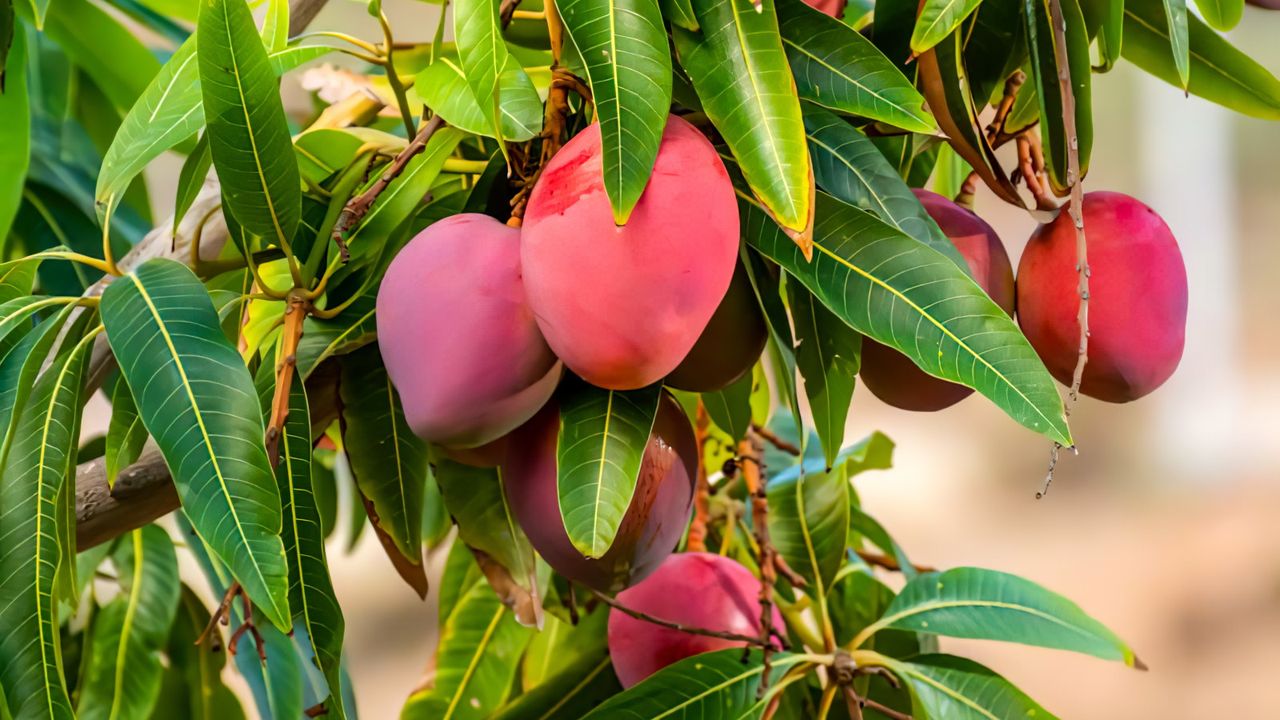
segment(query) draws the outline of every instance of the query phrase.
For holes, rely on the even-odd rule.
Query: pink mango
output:
[[[617,596],[618,603],[657,618],[686,626],[758,637],[761,631],[760,582],[748,569],[731,559],[709,552],[673,554],[649,577]],[[697,654],[745,646],[742,642],[686,633],[634,618],[616,609],[611,609],[608,620],[608,645],[614,670],[624,688],[630,688],[666,666]],[[772,624],[785,634],[782,617],[774,607]]]
[[[376,308],[379,345],[386,369],[401,399],[409,426],[424,440],[446,446],[469,448],[492,442],[528,420],[546,403],[556,386],[563,369],[540,334],[526,299],[521,275],[519,231],[483,214],[461,214],[436,222],[414,237],[391,262],[379,289]]]
[[[733,275],[739,244],[738,208],[730,179],[712,144],[689,123],[672,115],[667,124],[650,181],[625,226],[616,226],[602,179],[601,138],[598,124],[588,127],[564,146],[546,167],[529,200],[523,224],[521,254],[530,306],[550,347],[569,369],[596,386],[620,390],[646,387],[670,373],[690,351],[723,298]]]

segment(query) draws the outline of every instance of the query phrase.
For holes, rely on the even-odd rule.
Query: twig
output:
[[[850,720],[863,720],[863,713],[862,711],[863,703],[862,699],[858,697],[852,686],[844,684],[843,688]]]
[[[567,69],[557,64],[552,64],[552,80],[546,103],[543,131],[540,136],[541,143],[537,168],[531,174],[526,166],[533,154],[528,149],[531,143],[518,153],[519,163],[513,162],[514,173],[520,177],[520,188],[511,201],[512,210],[507,225],[520,228],[528,200],[543,170],[563,144],[570,110],[569,92],[573,91],[586,101],[591,101],[591,92],[585,83]],[[559,19],[548,2],[548,26],[558,24]]]
[[[744,460],[740,464],[743,480],[752,503],[753,530],[758,548],[758,563],[761,574],[761,584],[759,600],[761,608],[761,634],[763,670],[757,692],[757,698],[763,697],[768,687],[771,664],[772,639],[775,635],[782,637],[773,628],[773,595],[777,574],[777,552],[770,540],[768,526],[768,500],[760,460],[763,450],[758,433],[749,432],[739,444],[739,456]]]
[[[265,433],[265,442],[269,460],[274,468],[279,462],[279,442],[289,411],[289,396],[295,373],[297,348],[303,334],[304,321],[308,313],[309,302],[304,298],[301,292],[296,291],[290,293],[284,309],[283,328],[281,335],[280,360],[276,368],[276,380],[270,416]]]
[[[1087,256],[1087,244],[1083,214],[1083,192],[1080,168],[1078,132],[1076,125],[1076,103],[1073,90],[1066,40],[1066,27],[1060,0],[1049,0],[1056,62],[1058,66],[1058,84],[1062,100],[1064,129],[1067,136],[1067,183],[1070,189],[1070,200],[1066,207],[1075,228],[1077,257],[1076,271],[1078,278],[1077,292],[1079,297],[1078,322],[1080,329],[1078,355],[1065,412],[1069,417],[1073,403],[1077,401],[1085,367],[1088,361],[1089,321],[1088,313],[1090,269]],[[1053,469],[1061,446],[1056,442],[1051,452],[1050,468],[1041,490],[1037,494],[1038,499],[1047,494],[1053,479]]]
[[[659,618],[642,612],[626,606],[598,591],[592,590],[593,595],[610,607],[638,620],[670,629],[691,634],[744,643],[750,647],[764,648],[766,652],[773,646],[772,642],[759,637],[695,627]]]
[[[332,239],[338,247],[343,263],[349,260],[349,251],[342,235],[357,225],[369,211],[376,200],[403,171],[411,159],[424,150],[429,140],[446,123],[437,115],[430,118],[413,139],[393,160],[375,183],[364,192],[350,200],[341,212],[332,232]]]
[[[992,121],[987,127],[988,142],[994,147],[998,146],[998,142],[1004,135],[1004,127],[1015,104],[1018,94],[1026,79],[1025,72],[1016,69],[1006,80],[1003,95]]]
[[[220,621],[225,623],[235,598],[242,592],[239,583],[234,583],[226,591],[222,600],[211,616],[206,627],[195,641],[196,646],[202,644],[212,635],[216,637],[215,627]],[[217,640],[210,646],[217,650]]]
[[[499,14],[502,28],[505,29],[509,26],[519,5],[522,0],[502,0],[499,10]]]
[[[895,558],[883,554],[860,550],[855,552],[862,560],[870,565],[876,566],[893,571],[901,571],[902,567]],[[924,565],[913,564],[913,569],[918,573],[936,572],[936,568]]]
[[[893,720],[913,720],[913,716],[893,709],[873,700],[863,698],[862,705],[867,708],[871,709]]]
[[[695,433],[695,445],[698,454],[697,463],[697,473],[694,498],[694,512],[688,533],[686,547],[689,552],[706,552],[707,525],[710,513],[709,505],[710,497],[710,489],[705,462],[705,446],[709,436],[710,419],[702,399],[699,397],[694,427]],[[732,537],[733,529],[731,524],[725,537]]]
[[[800,448],[780,437],[770,429],[762,425],[753,423],[752,430],[764,440],[768,442],[776,448],[781,451],[796,457],[802,456]]]

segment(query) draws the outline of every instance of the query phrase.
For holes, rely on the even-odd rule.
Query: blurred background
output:
[[[1151,669],[1146,673],[1072,654],[978,642],[943,641],[943,649],[971,656],[1004,674],[1062,718],[1117,719],[1280,718],[1280,493],[1280,125],[1246,118],[1182,93],[1122,63],[1112,73],[1094,76],[1095,149],[1086,188],[1127,192],[1162,214],[1181,244],[1191,286],[1186,352],[1176,376],[1152,395],[1132,405],[1107,405],[1084,397],[1071,416],[1080,456],[1063,455],[1050,495],[1039,501],[1050,444],[1018,426],[978,396],[938,414],[911,414],[885,406],[865,391],[856,393],[848,428],[852,440],[879,428],[897,441],[896,468],[858,478],[863,502],[918,562],[940,567],[981,566],[1023,575],[1070,597],[1125,638]],[[346,646],[362,717],[393,718],[427,666],[436,638],[435,588],[425,603],[398,579],[371,533],[351,554],[330,549],[334,580],[346,617]],[[1274,73],[1280,73],[1280,15],[1247,7],[1244,21],[1228,37]],[[1002,236],[1015,264],[1035,224],[1028,216],[984,193],[975,207]],[[377,38],[378,28],[361,3],[334,0],[311,26]],[[430,41],[438,6],[396,1],[386,8],[402,40]],[[181,159],[169,155],[147,171],[157,219],[169,215]],[[297,72],[286,81],[286,105],[298,118],[311,114],[312,102]],[[86,437],[106,429],[106,402],[98,397],[86,422]]]

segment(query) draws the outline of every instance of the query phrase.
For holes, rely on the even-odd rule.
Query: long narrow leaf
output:
[[[263,442],[264,428],[251,378],[237,351],[227,341],[205,288],[188,268],[172,260],[156,259],[143,264],[135,272],[112,283],[103,295],[101,309],[110,344],[133,393],[143,422],[166,458],[182,503],[199,534],[242,584],[251,599],[277,628],[290,628],[287,592],[288,572],[280,536],[281,522],[280,498]]]
[[[604,186],[612,206],[615,223],[625,224],[646,186],[657,156],[672,97],[672,68],[667,38],[657,0],[561,0],[555,4],[567,31],[584,59],[601,128],[603,175]]]

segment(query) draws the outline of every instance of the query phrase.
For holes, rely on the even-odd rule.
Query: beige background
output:
[[[918,415],[889,409],[866,392],[857,393],[849,425],[851,439],[879,428],[898,441],[897,468],[858,480],[865,503],[918,561],[938,566],[976,565],[1018,573],[1068,595],[1127,639],[1152,669],[1147,673],[1064,653],[975,642],[944,641],[943,649],[970,655],[1004,673],[1062,718],[1115,719],[1280,718],[1280,426],[1280,125],[1239,117],[1151,79],[1123,62],[1112,74],[1094,77],[1097,136],[1088,188],[1125,191],[1144,199],[1166,218],[1180,241],[1188,265],[1191,304],[1187,352],[1179,373],[1151,398],[1123,407],[1083,400],[1072,420],[1082,455],[1063,459],[1050,497],[1036,501],[1049,447],[978,397],[940,414]],[[432,653],[435,631],[434,595],[423,604],[397,579],[375,541],[370,537],[350,556],[331,548],[334,579],[347,619],[347,646],[361,713],[366,718],[393,718]],[[1232,38],[1274,72],[1280,71],[1280,15],[1250,9]],[[1033,221],[984,193],[977,206],[1002,235],[1015,264]],[[376,27],[358,3],[335,0],[313,26],[377,38]],[[397,1],[388,7],[402,40],[430,40],[436,7]],[[149,172],[158,217],[166,214],[179,160],[166,157]],[[291,86],[287,92],[293,111],[306,113],[307,97]]]

